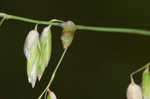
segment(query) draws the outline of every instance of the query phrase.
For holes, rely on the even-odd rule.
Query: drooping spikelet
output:
[[[31,83],[33,88],[34,88],[38,75],[39,69],[40,55],[40,51],[39,38],[39,34],[37,30],[35,29],[33,30],[31,30],[28,34],[25,41],[24,49],[24,53],[26,57],[27,61],[27,71],[28,79],[29,83]]]
[[[71,21],[66,21],[68,22],[64,22],[62,25],[63,30],[61,38],[63,46],[64,49],[68,48],[71,44],[74,36],[74,34],[76,30],[76,25]]]
[[[41,35],[40,39],[41,51],[41,56],[40,63],[39,67],[40,65],[39,70],[39,75],[38,76],[39,80],[40,80],[45,70],[48,65],[51,55],[52,49],[52,36],[50,28],[50,26],[48,26],[44,28]]]
[[[133,81],[132,80],[127,89],[127,99],[142,99],[143,95],[142,97],[142,91],[140,86],[138,85]]]

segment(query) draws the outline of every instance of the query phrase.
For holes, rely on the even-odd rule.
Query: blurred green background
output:
[[[126,89],[129,83],[129,74],[133,71],[139,68],[145,64],[150,61],[150,37],[143,36],[137,35],[131,35],[119,33],[94,32],[92,31],[77,31],[74,40],[65,57],[58,71],[55,79],[52,85],[51,90],[53,90],[59,99],[126,99]],[[71,20],[77,24],[87,25],[94,26],[117,27],[136,28],[142,29],[146,29],[150,30],[150,14],[149,12],[150,8],[149,3],[150,5],[150,0],[0,0],[0,11],[11,14],[36,19],[45,20],[49,20],[54,18],[64,20],[64,21]],[[26,60],[23,51],[24,41],[27,34],[32,28],[33,30],[35,24],[20,22],[21,21],[7,20],[0,29],[0,74],[0,99],[37,99],[37,98],[43,90],[47,84],[50,78],[52,71],[56,65],[61,55],[62,51],[62,47],[60,39],[61,29],[57,27],[53,27],[53,52],[50,64],[45,73],[42,81],[37,83],[35,88],[33,90],[27,80],[26,69]],[[136,82],[141,85],[141,74],[139,73],[136,77]],[[40,25],[38,29],[40,32],[45,25]]]

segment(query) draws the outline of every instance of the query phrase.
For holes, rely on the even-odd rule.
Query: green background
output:
[[[58,71],[55,79],[50,89],[53,90],[59,99],[126,99],[126,89],[129,83],[130,83],[129,76],[130,73],[139,68],[145,64],[150,61],[150,37],[143,36],[139,35],[133,35],[118,33],[114,33],[86,31],[76,31],[75,38],[64,59]],[[49,20],[54,18],[64,20],[64,21],[71,20],[77,24],[96,26],[115,27],[137,28],[150,30],[150,0],[0,0],[0,11],[11,14],[36,19],[45,20]],[[52,71],[56,65],[60,57],[63,50],[60,39],[61,32],[61,28],[53,27],[53,51],[50,63],[42,79],[42,81],[37,83],[35,88],[33,90],[27,80],[26,67],[26,60],[23,51],[24,44],[25,38],[28,32],[33,29],[35,24],[20,22],[21,21],[7,20],[0,29],[0,99],[37,99],[37,98],[43,90],[47,84],[50,78]],[[141,74],[139,73],[136,77],[136,82],[141,85]],[[40,25],[38,29],[41,31],[45,25]]]

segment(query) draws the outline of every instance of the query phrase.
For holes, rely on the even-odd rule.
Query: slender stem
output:
[[[104,27],[100,27],[88,26],[80,25],[76,25],[78,31],[79,30],[88,30],[93,31],[108,32],[117,32],[129,34],[136,34],[141,35],[150,36],[150,31],[146,30],[138,29],[122,28],[118,28]],[[5,14],[5,13],[0,12],[0,17],[3,17],[1,18],[6,17],[8,19],[10,19],[22,21],[31,23],[40,24],[50,25],[57,26],[61,27],[61,24],[59,23],[47,21],[43,21],[31,19],[17,16]]]
[[[16,16],[12,15],[10,15],[3,13],[0,12],[0,17],[5,17],[6,19],[10,19],[17,20],[30,23],[41,24],[49,25],[60,26],[60,23],[56,23],[49,21],[44,21],[32,19],[27,18],[23,17]]]
[[[150,31],[146,30],[137,29],[123,28],[118,28],[104,27],[97,27],[89,26],[77,25],[77,29],[80,30],[86,30],[95,31],[108,32],[118,32],[128,34],[136,34],[141,35],[150,36]]]
[[[43,95],[49,88],[53,81],[55,77],[55,75],[60,65],[65,54],[67,50],[67,47],[62,54],[60,59],[52,74],[51,78],[47,86],[38,98],[39,99],[41,99]]]
[[[6,18],[4,17],[3,17],[0,22],[0,27],[2,25]]]
[[[147,63],[146,65],[138,69],[130,74],[130,78],[132,83],[133,81],[133,75],[134,75],[139,72],[146,68],[148,68],[150,65],[150,63]]]

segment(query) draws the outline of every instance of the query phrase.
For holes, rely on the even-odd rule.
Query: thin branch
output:
[[[38,98],[39,99],[41,99],[44,93],[48,90],[52,83],[55,77],[55,75],[60,65],[65,54],[67,50],[67,47],[62,54],[62,55],[58,63],[53,72],[50,80],[47,86]]]
[[[139,72],[146,68],[149,68],[150,64],[150,63],[147,63],[147,64],[140,68],[130,74],[130,78],[132,83],[133,81],[133,75],[134,75]]]
[[[108,32],[115,32],[129,34],[136,34],[141,35],[150,36],[150,30],[135,29],[125,28],[118,28],[104,27],[97,27],[89,26],[77,25],[77,29],[80,30],[86,30],[95,31]]]
[[[82,25],[76,25],[78,31],[79,30],[86,30],[93,31],[108,32],[118,32],[128,34],[136,34],[141,35],[150,36],[150,31],[146,30],[138,29],[122,28],[117,28],[103,27],[86,26]],[[61,27],[61,24],[59,23],[47,21],[43,21],[31,19],[17,16],[7,14],[3,13],[0,12],[0,17],[6,17],[6,19],[10,19],[22,21],[31,23],[40,24],[50,25],[57,26]]]
[[[49,25],[60,26],[60,23],[56,23],[49,21],[44,21],[32,19],[27,18],[23,17],[16,16],[12,15],[9,15],[5,13],[1,13],[0,11],[0,17],[3,17],[1,18],[5,17],[7,19],[17,20],[30,23],[40,24]]]
[[[0,27],[2,25],[6,18],[4,17],[3,17],[0,22]]]

